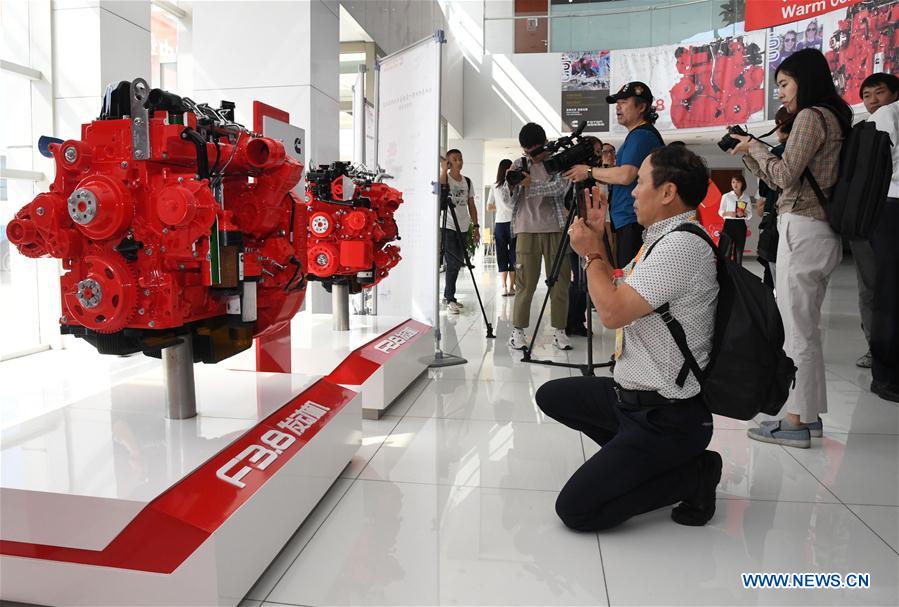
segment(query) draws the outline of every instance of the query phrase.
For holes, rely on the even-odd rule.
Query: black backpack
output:
[[[759,278],[743,267],[724,257],[703,228],[693,223],[685,223],[672,230],[692,233],[706,240],[716,256],[719,291],[710,361],[705,370],[701,369],[689,348],[683,327],[670,313],[667,303],[654,310],[663,318],[685,360],[676,381],[679,387],[683,386],[690,371],[699,380],[706,405],[712,413],[741,420],[750,420],[760,412],[772,415],[778,414],[795,382],[796,366],[783,350],[785,336],[782,320],[772,292]],[[647,258],[658,240],[646,251]]]
[[[893,170],[891,150],[892,143],[888,134],[878,130],[873,123],[864,120],[852,128],[841,149],[838,177],[828,200],[808,168],[803,173],[803,177],[809,182],[826,213],[832,230],[850,239],[868,239],[872,233],[887,197]],[[813,108],[823,118],[821,111]]]

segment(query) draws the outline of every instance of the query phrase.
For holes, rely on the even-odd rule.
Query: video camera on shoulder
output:
[[[739,126],[732,126],[728,128],[728,132],[717,144],[722,151],[729,152],[741,143],[731,135],[749,136],[749,134],[746,130]]]
[[[531,159],[546,152],[551,155],[543,160],[543,165],[548,173],[557,173],[564,172],[576,165],[585,164],[592,166],[600,166],[601,158],[595,154],[593,140],[582,135],[587,123],[586,121],[582,121],[576,130],[570,135],[546,142],[541,146],[529,152],[528,155]],[[523,180],[528,170],[528,157],[522,159],[522,168],[518,170],[509,170],[506,175],[507,182],[511,188],[517,185]]]

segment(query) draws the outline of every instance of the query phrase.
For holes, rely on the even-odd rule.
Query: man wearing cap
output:
[[[564,176],[574,181],[582,181],[591,175],[597,181],[611,185],[610,214],[616,238],[615,255],[615,266],[621,268],[628,264],[636,255],[643,242],[643,228],[637,221],[632,193],[636,183],[638,169],[653,150],[664,145],[661,135],[653,125],[658,116],[655,112],[652,93],[647,85],[641,82],[630,82],[622,87],[616,94],[607,97],[607,102],[614,105],[618,124],[628,129],[628,134],[617,152],[615,166],[610,168],[591,167],[587,165],[575,165]]]

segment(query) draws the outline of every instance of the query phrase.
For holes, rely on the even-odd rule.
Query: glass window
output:
[[[174,16],[153,4],[151,10],[151,86],[155,88],[161,88],[172,91],[178,89],[177,76],[178,22]]]
[[[40,347],[45,340],[41,335],[40,296],[47,289],[40,289],[38,284],[39,268],[48,265],[57,266],[57,260],[36,260],[22,256],[7,238],[6,227],[21,207],[30,202],[36,195],[38,189],[36,181],[5,175],[0,181],[0,359]],[[4,91],[0,99],[0,169],[33,172],[36,140],[39,133],[34,132],[34,114],[36,106],[43,115],[52,112],[51,101],[35,94],[33,80],[27,76],[3,70],[0,74],[0,90]],[[0,27],[3,39],[0,54],[3,60],[25,67],[31,67],[31,55],[34,40],[31,21],[34,12],[44,10],[49,11],[49,4],[25,2],[2,2],[0,6]]]

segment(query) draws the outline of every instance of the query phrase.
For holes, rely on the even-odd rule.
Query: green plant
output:
[[[736,23],[744,20],[745,18],[746,0],[729,0],[720,4],[721,9],[720,14],[723,23],[727,25]]]

